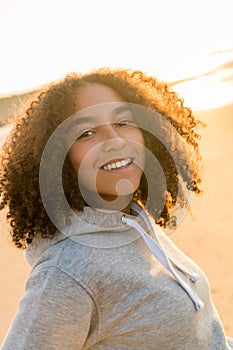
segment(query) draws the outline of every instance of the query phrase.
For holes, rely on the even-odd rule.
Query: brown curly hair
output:
[[[198,144],[200,137],[196,130],[204,124],[196,118],[190,108],[185,107],[181,98],[169,88],[169,85],[139,71],[124,69],[114,69],[102,68],[83,75],[75,73],[70,74],[60,81],[48,85],[18,113],[14,127],[2,149],[0,168],[0,210],[7,206],[8,210],[7,217],[10,222],[12,239],[17,247],[24,248],[31,243],[35,235],[39,234],[43,237],[54,237],[57,229],[48,216],[41,198],[39,183],[39,171],[42,154],[48,140],[52,133],[64,120],[77,111],[76,98],[78,88],[86,84],[99,83],[112,88],[127,102],[145,107],[162,115],[171,123],[184,141],[185,149],[177,149],[179,168],[179,172],[187,189],[196,193],[200,192],[199,185],[200,181],[199,168],[200,155]],[[169,221],[174,223],[173,210],[177,201],[183,202],[182,193],[178,191],[180,179],[177,171],[177,167],[170,153],[158,139],[148,131],[143,131],[146,147],[151,150],[158,160],[163,170],[166,180],[167,191],[165,195],[165,203],[162,209],[158,210],[158,203],[153,199],[148,207],[149,212],[155,217],[158,224],[165,227]],[[67,156],[63,168],[63,185],[65,195],[71,207],[78,210],[82,210],[85,204],[80,193],[73,169]],[[144,207],[147,200],[148,189],[146,177],[142,176],[141,183],[133,198],[137,202]],[[55,211],[59,211],[59,200],[52,197],[52,187],[49,197]]]

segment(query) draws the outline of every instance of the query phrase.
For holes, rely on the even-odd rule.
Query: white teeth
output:
[[[110,171],[110,170],[123,167],[133,162],[132,161],[129,157],[128,159],[124,159],[124,160],[109,164],[108,164],[103,167],[105,171],[106,170]]]

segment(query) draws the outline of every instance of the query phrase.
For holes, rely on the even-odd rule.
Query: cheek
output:
[[[129,134],[129,139],[130,139],[137,142],[138,143],[144,146],[145,146],[145,142],[143,134],[141,130],[137,128],[133,130],[132,131],[130,135]]]
[[[95,184],[96,176],[97,176],[97,172],[95,168],[96,157],[96,153],[93,150],[93,149],[92,145],[89,145],[80,143],[78,144],[74,144],[70,149],[69,154],[69,158],[72,166],[77,176],[79,185],[89,188]]]
[[[138,141],[141,145],[145,146],[145,140],[143,134],[141,130],[139,130],[138,133]]]
[[[70,149],[69,153],[68,153],[70,161],[72,165],[75,170],[78,170],[83,160],[84,159],[87,152],[82,146],[74,144]]]

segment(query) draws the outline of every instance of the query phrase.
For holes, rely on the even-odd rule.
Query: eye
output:
[[[117,126],[121,126],[119,127],[124,126],[135,126],[135,123],[131,120],[125,119],[127,120],[122,120],[118,122],[117,121]]]
[[[85,138],[92,136],[94,133],[94,131],[90,130],[88,130],[84,132],[78,137],[78,139]]]

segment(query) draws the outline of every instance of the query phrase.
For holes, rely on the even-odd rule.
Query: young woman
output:
[[[198,134],[195,129],[202,124],[194,116],[191,110],[183,106],[183,101],[163,83],[140,72],[102,69],[85,75],[74,74],[50,85],[18,115],[14,128],[3,147],[1,162],[1,209],[7,207],[13,242],[20,248],[26,248],[26,255],[32,268],[20,306],[2,346],[1,350],[60,349],[89,349],[98,350],[154,349],[172,350],[176,349],[215,350],[233,349],[232,339],[226,338],[218,315],[212,303],[207,279],[199,267],[186,256],[171,242],[166,233],[174,229],[181,220],[189,204],[190,193],[200,193]]]

